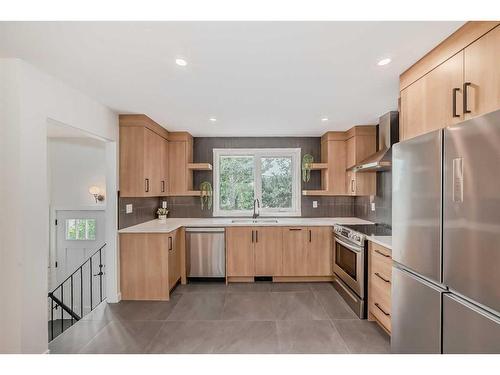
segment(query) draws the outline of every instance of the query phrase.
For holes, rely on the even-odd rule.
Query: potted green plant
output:
[[[158,218],[160,223],[166,223],[167,216],[169,211],[165,208],[158,208],[157,212]]]
[[[310,179],[310,171],[314,160],[313,156],[309,154],[305,154],[303,157],[302,162],[302,180],[307,183]]]
[[[201,210],[205,209],[205,207],[209,210],[211,209],[212,205],[212,198],[213,192],[211,183],[207,181],[205,181],[200,184],[200,190]]]

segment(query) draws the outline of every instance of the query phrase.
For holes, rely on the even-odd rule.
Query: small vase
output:
[[[158,215],[159,223],[163,223],[162,224],[166,223],[167,216],[165,215]]]

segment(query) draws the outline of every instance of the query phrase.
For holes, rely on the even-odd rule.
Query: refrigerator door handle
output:
[[[454,158],[453,161],[452,171],[453,173],[453,192],[452,196],[453,202],[462,203],[463,201],[463,158],[459,157],[460,158]]]

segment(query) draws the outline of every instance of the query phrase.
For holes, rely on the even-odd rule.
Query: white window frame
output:
[[[95,223],[95,232],[97,232],[97,222],[96,218],[71,218],[65,220],[65,240],[68,241],[95,241],[98,234],[94,233],[94,239],[90,239],[89,236],[89,220],[93,220]],[[85,238],[78,238],[78,231],[76,232],[77,236],[77,238],[68,238],[69,232],[69,222],[74,220],[75,221],[85,221]]]
[[[213,178],[214,182],[213,191],[213,217],[247,217],[253,214],[253,210],[236,210],[228,211],[219,209],[220,196],[219,181],[220,181],[219,170],[219,162],[221,156],[254,156],[254,197],[258,199],[261,206],[259,210],[261,216],[269,217],[286,216],[301,216],[301,165],[300,161],[301,153],[301,148],[256,148],[254,149],[213,149]],[[267,157],[291,157],[292,161],[292,208],[284,208],[266,209],[262,207],[262,196],[261,165],[260,158]]]

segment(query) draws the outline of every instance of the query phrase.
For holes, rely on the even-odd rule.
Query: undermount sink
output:
[[[239,224],[270,224],[274,223],[274,224],[278,223],[278,220],[273,218],[267,219],[253,219],[250,218],[246,219],[232,219],[232,223]]]

